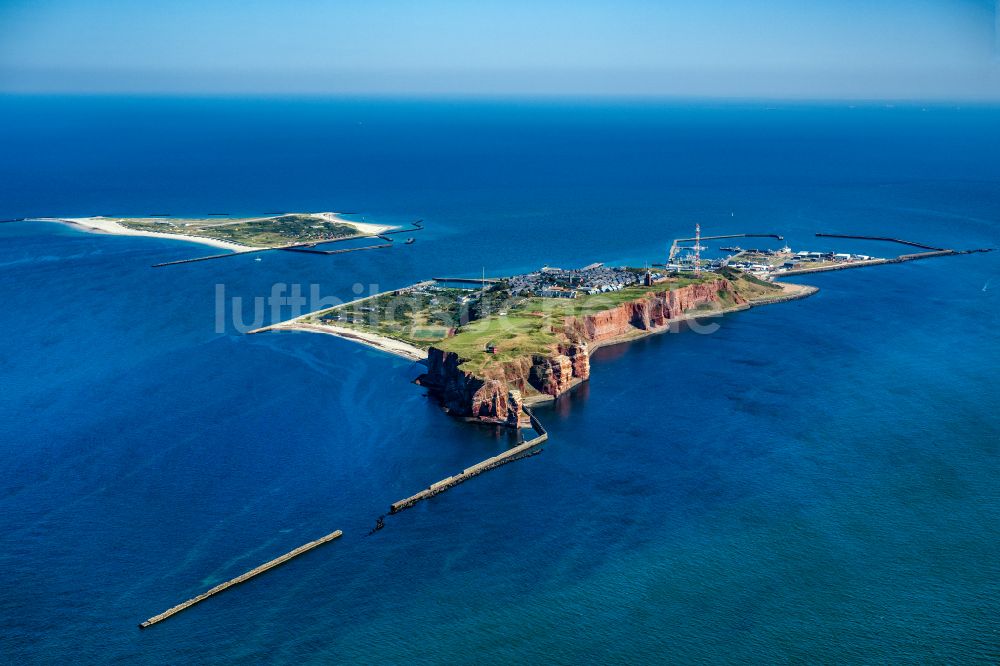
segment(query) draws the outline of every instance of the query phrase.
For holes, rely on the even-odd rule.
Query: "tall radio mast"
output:
[[[694,246],[695,253],[694,257],[695,265],[695,276],[700,278],[700,248],[701,250],[700,241],[700,224],[696,222],[695,248]]]

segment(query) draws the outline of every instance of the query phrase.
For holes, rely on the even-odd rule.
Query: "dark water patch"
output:
[[[767,367],[771,363],[768,361],[763,359],[741,358],[736,358],[734,359],[730,359],[730,362],[753,367]]]

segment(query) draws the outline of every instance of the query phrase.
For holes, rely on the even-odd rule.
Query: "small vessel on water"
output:
[[[719,248],[723,251],[734,252],[741,252],[742,250],[743,249],[738,246],[733,246],[729,247],[723,247]]]
[[[406,239],[405,244],[410,245],[408,244],[413,244],[415,241],[415,239],[411,237]]]
[[[255,257],[254,261],[257,262],[263,261],[262,260],[262,258],[260,257]]]

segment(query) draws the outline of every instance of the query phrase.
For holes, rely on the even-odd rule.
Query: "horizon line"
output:
[[[900,96],[747,95],[663,93],[575,92],[430,92],[423,93],[366,91],[362,92],[336,91],[325,92],[209,91],[155,91],[7,90],[0,88],[0,97],[45,98],[189,99],[250,100],[282,99],[325,100],[443,101],[450,100],[475,101],[548,101],[571,100],[655,102],[659,101],[698,102],[824,103],[886,105],[904,104],[947,105],[959,104],[1000,105],[1000,94],[995,96]]]

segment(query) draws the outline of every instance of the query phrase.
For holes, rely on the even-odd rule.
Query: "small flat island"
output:
[[[393,228],[392,226],[364,223],[347,220],[332,212],[292,213],[255,217],[231,217],[222,215],[193,218],[178,218],[167,216],[125,217],[100,216],[76,218],[39,218],[35,221],[63,222],[91,231],[120,235],[159,237],[190,241],[238,252],[257,251],[265,249],[310,245],[359,237],[376,236]]]

